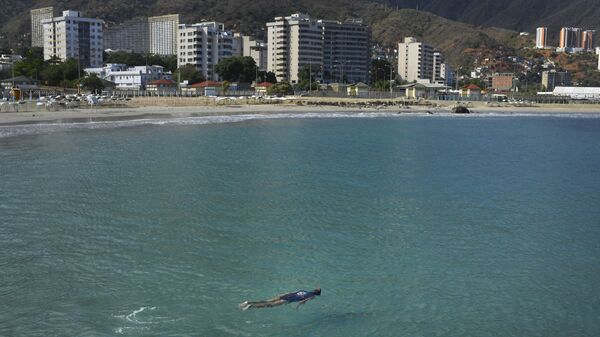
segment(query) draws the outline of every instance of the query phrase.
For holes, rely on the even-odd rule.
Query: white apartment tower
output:
[[[177,55],[178,36],[179,16],[178,14],[171,14],[162,16],[150,17],[148,18],[149,32],[149,51],[151,54],[166,55]]]
[[[213,22],[205,22],[189,25],[183,24],[179,26],[177,44],[177,55],[178,67],[190,64],[195,66],[207,79],[218,80],[218,75],[214,70],[214,66],[221,60],[233,56],[233,34],[229,31],[225,30],[223,23]]]
[[[55,16],[53,7],[46,7],[44,8],[34,9],[30,11],[31,19],[31,36],[32,40],[31,47],[44,47],[43,38],[43,26],[42,21],[51,19]]]
[[[547,44],[548,28],[546,27],[538,27],[536,30],[536,48],[540,49],[544,49],[547,48]]]
[[[43,36],[44,46],[44,60],[48,60],[54,57],[64,61],[70,58],[77,59],[82,67],[98,67],[102,65],[103,61],[103,21],[98,19],[86,18],[82,17],[79,11],[64,11],[62,16],[42,21],[44,32]]]
[[[268,57],[267,65],[268,71],[274,72],[278,81],[288,81],[292,83],[299,83],[299,72],[305,67],[311,68],[312,74],[319,76],[323,67],[323,28],[322,23],[312,19],[308,15],[302,14],[294,14],[287,17],[276,17],[274,22],[267,23],[268,46],[267,49]]]
[[[242,36],[242,56],[252,57],[254,59],[257,66],[260,71],[267,71],[267,63],[268,51],[267,44],[262,41],[256,40],[249,36]]]
[[[401,77],[403,79],[409,82],[425,82],[430,83],[435,77],[434,52],[435,54],[434,47],[418,41],[413,37],[406,37],[403,42],[399,43],[398,52],[398,73]],[[441,58],[441,54],[436,57],[435,63],[436,61]]]

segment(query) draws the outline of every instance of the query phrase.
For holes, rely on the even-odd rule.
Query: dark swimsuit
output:
[[[303,290],[299,290],[301,291],[280,296],[280,299],[284,300],[288,302],[298,302],[315,296],[315,292],[308,292]]]

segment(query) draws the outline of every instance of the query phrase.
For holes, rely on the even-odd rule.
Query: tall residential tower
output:
[[[54,57],[64,61],[70,58],[77,59],[82,67],[97,67],[102,66],[103,60],[103,21],[98,19],[86,18],[82,17],[80,12],[68,10],[63,12],[62,16],[42,21],[44,32],[43,38],[44,44],[44,60],[48,60]]]
[[[541,49],[546,49],[548,45],[547,46],[548,28],[546,27],[538,27],[536,30],[536,48]]]
[[[166,55],[176,55],[177,53],[178,34],[179,18],[179,14],[173,14],[169,15],[166,15],[148,18],[149,28],[150,33],[149,38],[149,51],[151,54]]]
[[[213,22],[204,22],[190,25],[183,24],[179,26],[177,59],[178,67],[186,65],[192,65],[208,79],[217,80],[218,76],[214,70],[215,65],[221,60],[233,56],[233,34],[229,31],[225,30],[223,23]]]
[[[33,47],[44,47],[43,38],[44,33],[42,21],[51,19],[55,16],[53,7],[46,7],[44,8],[34,9],[30,11],[31,17],[31,36],[32,40],[31,45]]]
[[[323,66],[323,30],[322,23],[315,20],[304,14],[294,14],[287,17],[276,17],[274,22],[267,23],[268,45],[268,71],[274,72],[278,81],[288,81],[292,83],[299,83],[299,72],[305,67],[311,68],[313,74],[315,73],[320,74]]]

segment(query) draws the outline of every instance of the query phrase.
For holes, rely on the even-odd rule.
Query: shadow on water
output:
[[[373,312],[337,312],[333,313],[329,313],[322,315],[318,316],[314,316],[306,322],[306,325],[311,326],[330,326],[343,325],[345,326],[351,323],[358,323],[362,321],[367,321],[371,320],[373,316]]]

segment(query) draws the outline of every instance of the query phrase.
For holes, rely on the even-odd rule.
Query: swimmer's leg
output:
[[[271,299],[273,300],[263,301],[249,302],[247,301],[240,304],[239,306],[242,310],[246,310],[250,308],[262,308],[278,306],[289,303],[285,300],[281,299]]]

